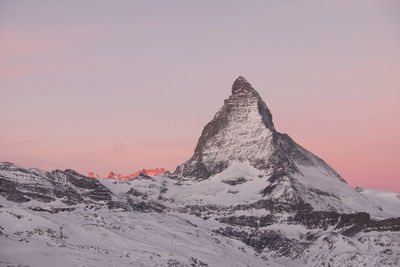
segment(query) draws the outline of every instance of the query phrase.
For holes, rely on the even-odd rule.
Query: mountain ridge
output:
[[[342,214],[332,211],[315,211],[310,205],[298,205],[293,214],[293,206],[281,199],[281,206],[268,199],[259,199],[255,196],[249,201],[231,201],[238,197],[249,197],[234,192],[252,179],[261,182],[254,177],[261,173],[253,167],[254,174],[240,167],[231,173],[227,173],[232,167],[206,181],[178,181],[172,174],[152,177],[144,176],[129,180],[93,179],[71,170],[45,172],[37,169],[26,169],[10,163],[0,165],[0,249],[0,263],[42,266],[51,259],[60,262],[61,266],[69,266],[72,260],[88,266],[107,266],[110,261],[120,266],[128,266],[134,263],[140,266],[231,266],[235,264],[257,266],[319,266],[328,261],[334,266],[397,266],[400,262],[400,218],[373,219],[365,212]],[[246,178],[247,182],[235,179],[235,175]],[[215,258],[215,251],[219,251],[221,257]],[[180,248],[175,242],[185,244]],[[17,258],[13,251],[20,251]],[[234,198],[224,200],[228,195]],[[34,257],[27,252],[34,251]],[[62,256],[68,250],[68,257]],[[146,250],[141,248],[146,243]],[[200,234],[197,238],[193,233]]]
[[[70,266],[72,262],[87,266],[99,266],[120,265],[185,267],[192,266],[400,266],[400,197],[394,193],[350,187],[338,173],[320,158],[299,145],[286,134],[282,134],[275,130],[271,113],[259,94],[242,76],[232,84],[232,93],[211,121],[204,128],[192,157],[178,167],[174,173],[167,172],[154,176],[140,175],[133,179],[94,179],[68,169],[48,172],[37,169],[26,169],[10,163],[0,163],[0,263],[10,265],[44,266],[50,259],[62,266]]]
[[[162,174],[166,172],[167,172],[167,170],[163,168],[156,168],[152,169],[142,169],[134,173],[124,176],[125,175],[115,173],[112,171],[106,176],[108,177],[102,177],[98,175],[92,171],[89,172],[87,176],[92,178],[107,179],[114,179],[125,180],[134,178],[140,176],[138,175],[143,175],[152,176]]]
[[[194,154],[188,161],[177,167],[175,173],[185,176],[193,176],[199,179],[205,179],[227,168],[228,162],[217,158],[215,151],[210,151],[209,146],[215,145],[213,148],[217,146],[234,147],[233,151],[227,151],[217,152],[225,158],[238,159],[239,161],[248,160],[254,165],[263,169],[275,168],[277,173],[279,168],[284,169],[285,172],[294,173],[300,172],[294,161],[295,160],[302,164],[318,164],[335,176],[343,180],[338,173],[321,159],[294,142],[286,133],[282,134],[276,131],[272,118],[272,114],[259,94],[244,77],[240,76],[234,82],[232,86],[232,93],[214,117],[204,128],[197,144]],[[253,139],[245,145],[241,142],[240,138],[248,140]],[[232,131],[237,131],[233,137],[227,135]],[[244,149],[247,150],[245,156],[239,152]],[[204,158],[208,156],[213,158],[208,161]],[[240,127],[243,127],[240,132],[236,129]],[[282,163],[285,166],[277,166]],[[260,156],[264,151],[266,154]],[[239,157],[234,155],[239,153]],[[249,151],[250,146],[253,150]]]

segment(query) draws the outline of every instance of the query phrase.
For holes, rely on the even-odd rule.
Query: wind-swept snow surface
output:
[[[3,206],[0,210],[1,220],[0,263],[5,266],[15,266],[19,264],[23,266],[147,266],[194,266],[202,266],[201,262],[214,266],[265,266],[267,262],[256,256],[252,248],[237,241],[222,237],[203,227],[172,214],[129,212],[102,210],[95,211],[78,208],[71,212],[59,212],[54,214],[37,211],[9,202],[2,202]]]
[[[398,217],[400,213],[400,194],[398,193],[390,192],[386,191],[363,188],[357,187],[356,191],[360,192],[363,196],[380,208],[384,213],[388,214],[393,217]]]

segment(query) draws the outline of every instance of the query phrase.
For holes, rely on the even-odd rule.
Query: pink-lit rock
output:
[[[143,169],[136,172],[132,174],[126,176],[120,175],[122,174],[117,174],[112,171],[109,173],[107,177],[103,177],[106,179],[110,179],[125,180],[134,178],[140,175],[155,176],[166,172],[167,171],[163,168],[156,168],[154,169]],[[91,171],[90,173],[89,171],[88,177],[97,178],[103,178],[98,175]]]

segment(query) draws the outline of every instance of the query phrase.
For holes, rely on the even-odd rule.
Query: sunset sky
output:
[[[38,167],[46,170],[71,168],[85,174],[92,170],[103,176],[111,170],[126,175],[139,169],[162,167],[172,170],[191,156],[203,127],[214,115],[229,95],[233,81],[241,74],[256,88],[271,110],[277,130],[288,133],[298,143],[324,159],[352,185],[400,192],[400,1],[378,0],[338,1],[2,1],[0,6],[0,161],[9,161],[27,167]]]

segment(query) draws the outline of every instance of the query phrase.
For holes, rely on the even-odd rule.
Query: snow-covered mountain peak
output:
[[[323,161],[296,143],[286,134],[281,134],[275,130],[271,112],[259,94],[246,79],[241,76],[234,81],[232,88],[232,93],[214,117],[204,128],[197,145],[193,156],[186,162],[178,167],[175,173],[198,180],[206,179],[228,168],[232,162],[248,162],[257,169],[270,173],[294,174],[301,174],[299,166],[312,166],[323,175],[327,174],[340,180],[344,181],[336,172]]]
[[[185,176],[191,176],[197,179],[204,179],[222,171],[228,167],[231,162],[237,161],[241,162],[248,161],[253,165],[259,168],[267,169],[268,165],[263,167],[271,157],[274,150],[273,146],[275,130],[273,125],[271,113],[257,91],[243,77],[239,77],[234,82],[232,88],[232,95],[224,101],[222,108],[217,112],[212,121],[205,126],[196,148],[193,156],[189,161],[178,167],[176,173],[181,173]]]
[[[275,132],[274,126],[272,120],[272,115],[267,106],[259,94],[249,82],[243,77],[239,76],[234,82],[232,86],[232,95],[224,102],[230,106],[239,106],[246,107],[250,108],[256,106],[253,104],[257,103],[258,112],[262,119],[266,127]]]
[[[238,97],[253,96],[257,96],[258,94],[248,81],[244,78],[244,77],[240,76],[234,81],[232,88],[232,95]]]
[[[289,135],[279,133],[274,127],[271,113],[259,94],[245,78],[239,77],[234,82],[232,88],[232,95],[224,101],[224,105],[204,128],[197,145],[194,154],[188,161],[177,167],[174,174],[183,181],[193,181],[201,184],[193,186],[193,192],[202,191],[213,192],[213,197],[210,203],[219,201],[218,199],[230,199],[234,202],[249,202],[259,199],[271,201],[278,206],[286,205],[289,209],[298,210],[299,206],[309,205],[313,210],[347,213],[359,211],[367,212],[374,216],[385,216],[389,214],[349,186],[341,176],[323,160],[299,145]],[[256,169],[259,174],[255,175],[243,174],[238,169],[252,172]],[[217,182],[219,177],[224,177],[224,182]],[[214,189],[203,189],[212,184]],[[250,191],[245,188],[254,188]]]
[[[242,76],[233,83],[232,93],[210,123],[205,126],[193,156],[172,174],[163,169],[141,170],[126,177],[111,171],[107,179],[92,179],[97,176],[93,172],[87,177],[69,169],[48,172],[32,168],[23,168],[11,163],[0,163],[0,262],[8,266],[44,266],[50,261],[62,266],[79,265],[94,266],[326,266],[384,266],[400,266],[400,196],[395,193],[364,189],[354,190],[325,162],[299,145],[288,136],[275,130],[271,113],[259,94]]]

